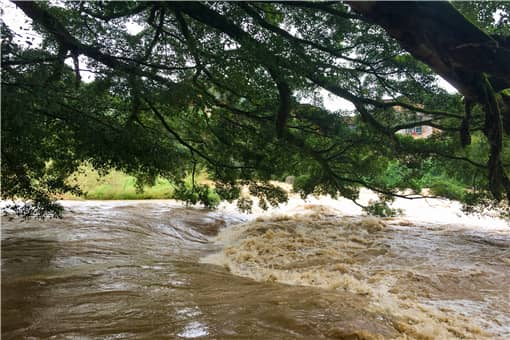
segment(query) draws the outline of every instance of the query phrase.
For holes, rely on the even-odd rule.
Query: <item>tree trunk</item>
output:
[[[369,21],[381,26],[409,52],[415,57],[428,65],[438,74],[448,81],[464,95],[469,98],[478,99],[480,95],[476,80],[481,74],[486,74],[489,78],[491,84],[496,92],[510,87],[510,49],[507,42],[490,36],[471,23],[448,2],[385,2],[381,1],[365,2],[347,1],[353,10],[361,14]]]

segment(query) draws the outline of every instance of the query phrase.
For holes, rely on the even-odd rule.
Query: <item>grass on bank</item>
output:
[[[133,177],[119,171],[113,170],[104,176],[100,176],[98,172],[93,169],[89,166],[83,166],[79,171],[72,175],[69,179],[70,184],[78,184],[85,195],[79,197],[67,195],[62,198],[67,199],[77,199],[81,198],[95,200],[119,200],[142,199],[169,199],[174,197],[175,188],[168,180],[160,178],[157,179],[154,186],[145,186],[143,192],[138,192],[136,188],[136,179]]]

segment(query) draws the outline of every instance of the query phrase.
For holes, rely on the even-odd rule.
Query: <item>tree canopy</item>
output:
[[[507,204],[510,197],[510,155],[508,135],[510,131],[510,5],[505,2],[303,2],[35,2],[13,1],[31,20],[33,29],[43,38],[41,44],[26,45],[18,40],[19,32],[2,22],[2,197],[34,200],[27,213],[60,212],[51,195],[75,189],[65,179],[85,161],[102,170],[116,168],[137,176],[140,185],[151,182],[160,175],[180,185],[183,199],[193,191],[207,205],[207,188],[196,184],[186,189],[181,179],[200,170],[208,173],[222,199],[238,199],[241,185],[247,185],[263,206],[284,201],[287,195],[267,181],[295,175],[295,187],[301,194],[318,193],[340,195],[356,201],[360,187],[370,188],[386,200],[399,195],[414,199],[415,194],[402,194],[402,189],[421,190],[418,179],[431,161],[441,171],[470,183],[470,191],[462,197],[470,206]],[[328,111],[321,100],[324,90],[354,105],[355,111]],[[402,135],[398,131],[426,125],[442,131],[424,140]],[[460,93],[451,95],[437,84],[438,74],[451,83]],[[388,181],[387,175],[398,164],[399,179]],[[94,80],[86,83],[80,78],[85,71],[94,74]],[[240,208],[250,204],[245,198],[239,200]]]

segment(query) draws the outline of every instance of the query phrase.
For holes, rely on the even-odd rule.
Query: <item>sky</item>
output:
[[[32,47],[40,46],[42,40],[38,34],[32,30],[31,21],[18,7],[6,0],[0,0],[1,18],[17,35],[15,39],[16,42],[28,46],[26,41],[30,42]],[[326,109],[332,111],[354,111],[354,105],[350,102],[333,94],[323,88],[320,92]],[[458,91],[441,77],[437,76],[438,85],[450,93],[455,93]],[[132,34],[137,34],[143,27],[133,22],[127,22],[126,27],[127,31]],[[94,80],[94,74],[85,70],[80,70],[80,74],[83,81],[88,82]],[[66,64],[73,68],[73,62],[71,58],[67,58]],[[86,65],[86,59],[80,56],[80,66]],[[305,102],[311,102],[311,100],[302,100]]]

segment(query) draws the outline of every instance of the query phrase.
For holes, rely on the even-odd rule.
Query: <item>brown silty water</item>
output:
[[[62,220],[30,221],[2,218],[2,339],[54,338],[59,339],[148,339],[171,338],[250,339],[510,339],[510,228],[477,230],[454,225],[416,225],[400,219],[384,220],[354,216],[341,216],[333,210],[317,205],[302,205],[290,215],[272,215],[246,221],[247,217],[231,212],[185,208],[170,202],[65,202],[67,212]]]

